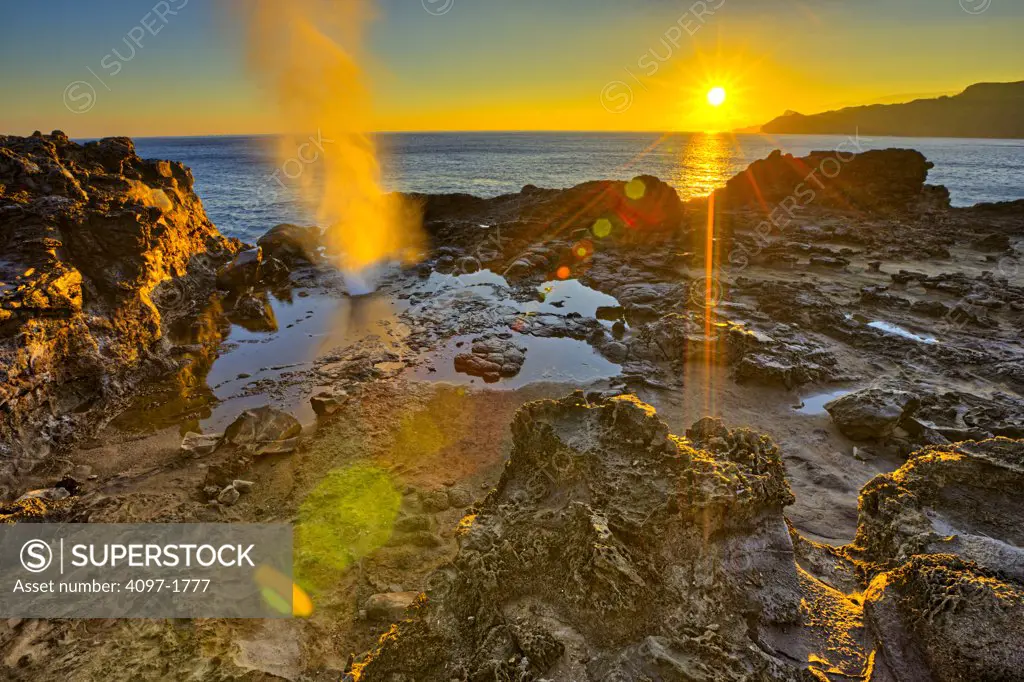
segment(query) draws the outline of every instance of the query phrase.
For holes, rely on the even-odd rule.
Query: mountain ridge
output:
[[[781,134],[845,134],[855,130],[864,135],[924,137],[1005,138],[1024,138],[1024,81],[1006,83],[980,83],[972,84],[956,95],[914,100],[906,103],[862,105],[808,115],[790,111],[761,126],[761,132]]]

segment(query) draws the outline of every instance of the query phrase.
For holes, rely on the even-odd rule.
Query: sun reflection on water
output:
[[[734,135],[719,133],[696,133],[690,135],[681,152],[677,170],[672,183],[678,187],[686,187],[688,195],[697,197],[708,195],[716,189],[722,187],[734,173],[731,167],[731,160],[737,153],[737,141]]]

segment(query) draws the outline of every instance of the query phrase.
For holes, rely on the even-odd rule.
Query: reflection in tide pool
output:
[[[852,393],[854,389],[840,389],[832,391],[816,394],[803,398],[800,407],[796,408],[796,411],[802,414],[817,415],[826,413],[825,405],[848,394]]]
[[[896,325],[883,321],[874,321],[867,324],[867,326],[876,329],[905,338],[926,344],[936,344],[937,340],[932,337],[924,337],[904,329]]]
[[[301,379],[290,376],[311,368],[314,360],[335,347],[348,345],[374,334],[388,340],[388,329],[397,329],[396,316],[406,304],[384,293],[350,299],[327,295],[294,296],[282,293],[267,300],[277,325],[277,331],[260,331],[229,322],[219,301],[214,301],[190,328],[177,330],[172,339],[175,344],[192,349],[183,357],[184,364],[180,372],[153,391],[137,396],[129,408],[113,421],[115,427],[136,431],[147,431],[179,425],[182,431],[197,430],[208,433],[221,431],[244,410],[270,404],[293,413],[302,423],[311,423],[315,417],[308,400],[309,389]]]
[[[399,355],[408,354],[402,343],[409,330],[398,317],[427,298],[432,301],[469,296],[485,298],[491,306],[525,314],[581,315],[590,318],[599,317],[598,310],[618,310],[618,300],[573,280],[547,282],[537,289],[543,300],[516,300],[505,278],[486,269],[472,274],[448,275],[433,272],[428,279],[354,298],[286,291],[265,294],[266,321],[234,319],[216,299],[190,326],[175,331],[170,341],[187,351],[181,358],[184,364],[177,374],[136,399],[112,424],[130,431],[149,431],[176,426],[184,433],[190,429],[207,433],[220,432],[244,410],[269,404],[294,414],[305,425],[316,420],[308,399],[310,394],[324,388],[311,386],[308,373],[316,359],[335,349],[350,346],[374,334]],[[518,376],[501,381],[501,388],[516,388],[538,381],[585,383],[618,375],[622,369],[599,355],[586,342],[565,338],[541,338],[516,334],[516,342],[527,348],[526,362]],[[473,377],[454,373],[453,359],[473,336],[456,338],[410,374],[417,379],[469,384]],[[439,371],[430,373],[425,367],[433,366]]]
[[[586,342],[568,338],[540,337],[513,333],[511,342],[526,349],[525,362],[517,375],[486,386],[495,389],[513,390],[537,382],[570,383],[582,385],[617,376],[621,373],[621,366],[611,362],[599,354]],[[475,334],[453,338],[442,351],[428,363],[410,370],[410,377],[419,380],[458,384],[484,384],[483,379],[458,372],[453,368],[455,355],[468,352]]]
[[[538,304],[532,303],[523,304],[522,308],[526,312],[551,313],[565,315],[572,313],[577,313],[587,318],[596,318],[600,308],[619,308],[619,301],[612,296],[595,290],[574,279],[544,282],[539,288],[544,297],[543,302]]]

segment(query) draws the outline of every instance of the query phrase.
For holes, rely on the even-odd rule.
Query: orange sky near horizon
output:
[[[984,13],[970,14],[954,0],[926,0],[839,2],[813,6],[800,0],[706,0],[699,18],[689,0],[605,3],[478,0],[447,0],[444,15],[431,15],[425,3],[379,0],[381,14],[367,38],[366,75],[374,103],[373,128],[382,131],[574,130],[615,131],[725,131],[762,124],[790,109],[809,114],[845,106],[954,94],[974,82],[1024,80],[1024,53],[1018,42],[1024,31],[1024,3],[993,3]],[[244,42],[229,3],[188,3],[112,75],[101,66],[114,48],[126,51],[125,37],[139,22],[145,6],[114,0],[88,12],[78,3],[68,2],[65,13],[45,12],[37,2],[21,6],[8,20],[11,37],[0,49],[6,65],[19,64],[0,73],[5,102],[0,112],[0,132],[19,134],[61,128],[74,137],[285,133],[268,97],[244,67]],[[36,23],[59,21],[45,53],[32,43]],[[87,99],[66,100],[67,88],[76,82],[94,94],[93,106],[78,112]],[[721,107],[709,107],[705,94],[713,86],[724,86],[729,96]]]

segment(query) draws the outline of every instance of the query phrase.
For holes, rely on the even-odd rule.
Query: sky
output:
[[[789,110],[811,113],[845,106],[954,93],[975,82],[1024,81],[1024,3],[1019,0],[814,0],[598,0],[377,0],[377,17],[368,29],[362,62],[373,103],[372,126],[380,131],[500,130],[728,130],[763,123]],[[60,129],[75,137],[276,133],[282,124],[273,98],[247,67],[244,23],[235,0],[0,0],[0,133],[19,134]],[[724,86],[729,96],[722,107],[709,107],[705,95],[713,86]]]

